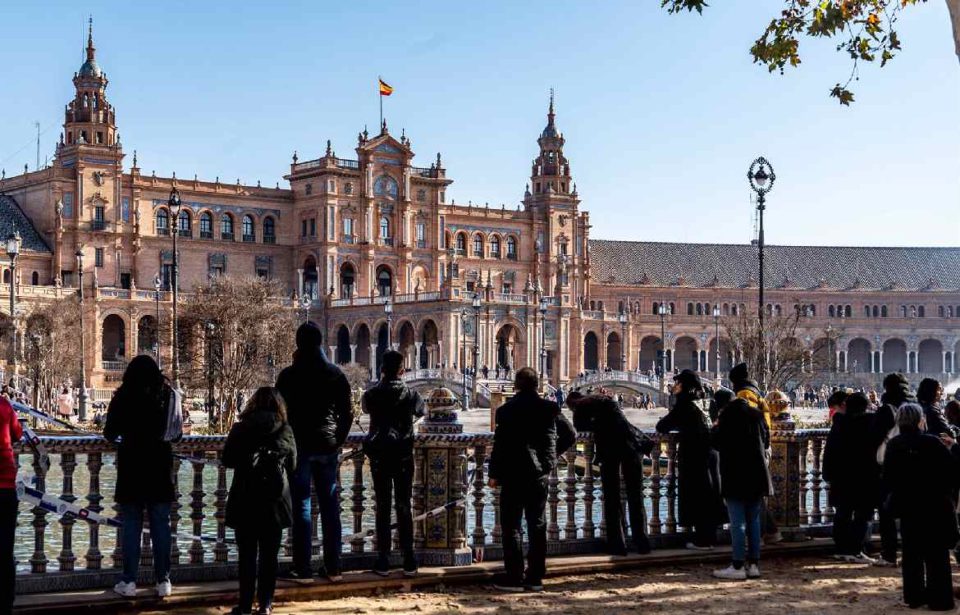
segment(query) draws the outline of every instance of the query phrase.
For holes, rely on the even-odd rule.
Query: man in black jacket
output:
[[[288,421],[294,432],[298,453],[297,466],[292,484],[293,524],[293,572],[284,578],[308,583],[312,578],[311,556],[312,550],[311,519],[311,476],[316,489],[323,536],[323,555],[325,575],[332,581],[340,580],[341,514],[337,488],[337,475],[339,454],[346,439],[353,419],[350,386],[340,368],[328,361],[321,347],[322,333],[316,324],[308,322],[298,327],[293,364],[280,373],[276,385],[287,405]]]
[[[593,434],[595,449],[595,459],[590,461],[599,463],[603,493],[607,548],[607,552],[613,555],[627,555],[621,496],[621,469],[625,483],[632,538],[637,551],[642,554],[649,553],[650,548],[646,530],[647,521],[643,499],[643,472],[642,457],[653,450],[653,441],[628,421],[619,405],[610,397],[603,395],[584,395],[577,390],[569,394],[566,401],[569,408],[573,411],[574,425],[578,432],[586,431]]]
[[[403,557],[403,572],[405,576],[413,576],[418,572],[413,543],[413,525],[411,507],[414,438],[413,427],[415,419],[423,416],[423,401],[418,393],[408,388],[401,378],[403,370],[403,354],[390,349],[383,355],[380,381],[362,395],[362,411],[370,415],[370,428],[364,443],[364,451],[370,460],[376,504],[376,530],[379,556],[372,571],[381,576],[388,576],[391,545],[391,492],[395,491],[395,504],[400,547]]]
[[[489,464],[489,484],[491,488],[500,487],[500,513],[505,573],[495,578],[495,587],[506,592],[542,591],[542,580],[545,573],[546,541],[545,509],[549,476],[556,467],[558,458],[575,442],[575,433],[555,402],[541,398],[537,393],[538,375],[533,369],[526,367],[517,371],[514,382],[516,395],[497,410],[494,443]],[[527,567],[525,574],[520,532],[521,518],[526,518],[529,547]]]

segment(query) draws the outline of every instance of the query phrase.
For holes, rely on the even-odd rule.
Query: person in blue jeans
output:
[[[769,432],[762,412],[757,406],[725,389],[719,389],[715,395],[715,405],[719,410],[717,421],[712,433],[713,444],[719,455],[719,466],[721,481],[721,494],[727,506],[733,551],[731,564],[727,568],[714,571],[713,575],[718,578],[737,580],[760,577],[759,565],[761,528],[760,519],[763,498],[772,495],[770,475],[766,459],[766,451],[769,446]]]
[[[327,359],[322,348],[322,333],[314,322],[306,322],[298,328],[293,363],[279,374],[276,385],[287,406],[288,421],[294,433],[298,454],[291,490],[293,513],[293,570],[280,577],[300,582],[312,581],[311,481],[316,490],[323,538],[323,569],[319,572],[332,581],[340,581],[341,525],[340,503],[337,494],[337,473],[339,456],[353,421],[350,386],[342,371]]]
[[[172,390],[154,360],[145,354],[132,359],[125,371],[121,385],[115,393],[108,407],[104,438],[118,444],[115,500],[119,505],[123,526],[121,534],[124,572],[113,590],[123,597],[135,597],[140,559],[144,512],[149,519],[157,595],[162,598],[172,594],[170,578],[170,555],[171,543],[170,512],[174,494],[173,456],[171,443],[164,440],[167,424],[167,408]]]

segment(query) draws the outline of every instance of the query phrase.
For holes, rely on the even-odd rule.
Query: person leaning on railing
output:
[[[15,482],[17,471],[12,445],[22,438],[23,432],[11,403],[4,397],[0,397],[0,615],[9,615],[12,611],[15,588],[15,561],[13,553],[18,505]]]

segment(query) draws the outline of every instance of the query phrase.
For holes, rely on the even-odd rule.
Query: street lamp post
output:
[[[621,362],[620,369],[623,371],[627,371],[626,358],[626,345],[627,329],[628,317],[625,310],[618,315],[618,319],[621,326]]]
[[[309,311],[312,303],[312,299],[310,295],[304,294],[300,299],[300,305],[303,310],[303,322],[305,323],[309,321]]]
[[[479,353],[480,349],[479,324],[482,303],[480,293],[476,292],[471,303],[474,311],[474,335],[473,358],[473,371],[471,393],[472,400],[476,403],[477,389],[477,382],[479,371]]]
[[[466,309],[461,314],[461,320],[462,352],[461,367],[462,377],[462,390],[461,403],[463,411],[469,410],[469,402],[467,390],[467,344],[466,327],[469,321],[469,315]]]
[[[80,334],[79,338],[80,344],[80,390],[78,400],[78,417],[81,422],[86,420],[86,413],[87,399],[85,373],[84,327],[84,312],[83,308],[84,302],[83,273],[83,253],[80,248],[75,253],[78,276],[78,286],[80,309]]]
[[[776,178],[773,168],[767,160],[761,156],[752,163],[748,171],[748,179],[750,186],[757,195],[757,207],[759,227],[758,235],[759,282],[758,297],[759,307],[758,311],[759,319],[759,327],[758,334],[761,389],[765,388],[766,382],[766,343],[764,335],[764,314],[765,310],[764,297],[764,230],[763,219],[765,207],[765,196],[772,188]]]
[[[16,274],[17,258],[19,254],[21,246],[21,238],[19,232],[15,231],[6,239],[6,249],[10,259],[11,268],[10,275],[10,315],[12,326],[12,347],[11,370],[15,385],[19,387],[17,359],[18,359],[18,331],[16,317]]]
[[[658,313],[660,317],[661,325],[661,375],[661,390],[662,394],[666,395],[666,375],[667,371],[666,352],[665,319],[666,315],[669,313],[667,306],[662,302],[658,308]]]
[[[548,303],[546,298],[541,298],[539,304],[539,311],[541,319],[540,325],[540,335],[541,339],[540,350],[540,388],[543,389],[547,374],[546,360],[547,356],[546,343],[546,316],[548,308]]]
[[[172,336],[173,346],[172,350],[173,358],[172,369],[174,386],[179,390],[180,386],[179,375],[178,330],[178,289],[179,283],[178,260],[178,247],[179,221],[182,204],[179,190],[175,187],[171,190],[168,202],[174,221],[172,265]]]
[[[161,329],[160,324],[160,295],[162,287],[162,281],[159,271],[154,279],[156,314],[156,321],[154,347],[158,368],[162,369],[162,363],[160,349],[160,333]]]
[[[721,358],[720,347],[720,334],[719,323],[721,311],[719,305],[714,305],[712,314],[715,322],[715,343],[716,347],[715,358],[716,383],[719,388],[721,384],[720,360]]]
[[[391,301],[388,297],[384,304],[384,311],[387,321],[387,350],[392,349],[392,321],[393,305]]]

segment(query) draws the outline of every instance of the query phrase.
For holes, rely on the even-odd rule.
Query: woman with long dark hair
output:
[[[711,445],[711,418],[697,403],[705,397],[704,385],[698,375],[691,370],[685,369],[674,377],[673,391],[675,398],[675,404],[668,414],[657,423],[656,430],[662,434],[677,430],[678,452],[679,502],[680,524],[688,528],[694,528],[693,541],[687,544],[687,549],[712,550],[716,544],[716,531],[719,524],[722,504],[715,472],[711,472],[711,465],[716,468],[716,454]]]
[[[126,368],[120,387],[116,390],[108,408],[104,436],[111,442],[118,443],[115,500],[119,504],[123,525],[122,536],[123,570],[121,579],[114,587],[115,592],[126,597],[135,597],[140,557],[144,510],[149,520],[157,595],[164,598],[172,593],[170,578],[170,550],[171,546],[170,511],[174,495],[173,455],[171,443],[164,439],[167,427],[168,407],[174,392],[152,357],[141,355],[134,358]]]
[[[230,431],[224,447],[222,460],[226,467],[235,469],[226,508],[226,524],[234,529],[238,548],[239,570],[239,605],[231,611],[232,615],[251,615],[255,592],[259,601],[258,615],[271,615],[282,530],[293,525],[290,480],[296,466],[297,452],[293,431],[288,424],[284,400],[276,389],[262,386],[255,393]]]

